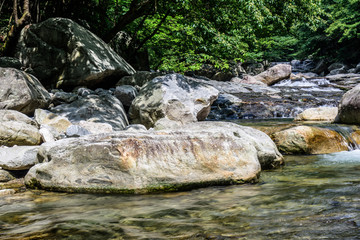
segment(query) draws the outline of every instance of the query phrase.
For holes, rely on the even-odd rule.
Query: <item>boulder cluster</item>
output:
[[[245,103],[252,107],[255,101],[264,106],[264,98],[284,101],[279,90],[269,87],[282,80],[294,78],[292,68],[296,63],[281,63],[260,71],[255,65],[246,70],[254,74],[246,76],[238,64],[237,76],[228,81],[221,81],[221,74],[214,73],[210,79],[193,73],[185,75],[171,73],[136,71],[108,45],[88,30],[68,19],[54,18],[24,28],[16,48],[15,58],[0,57],[0,182],[18,181],[16,177],[23,179],[27,187],[53,191],[107,193],[142,193],[183,190],[212,185],[245,183],[258,181],[261,170],[276,168],[283,164],[282,154],[317,154],[348,150],[349,145],[339,133],[331,129],[308,126],[292,126],[265,133],[259,130],[229,122],[208,121],[211,112],[222,111],[233,113],[239,105]],[[359,124],[359,85],[345,94],[338,108],[308,109],[296,117],[296,121],[333,121],[350,124]],[[242,95],[251,94],[247,100],[241,99]],[[355,131],[352,139],[360,139]],[[331,74],[339,73],[331,70]]]
[[[54,191],[110,193],[144,193],[162,191],[173,191],[213,185],[256,182],[262,169],[274,168],[283,164],[283,158],[271,138],[259,130],[227,122],[204,122],[220,92],[219,88],[205,81],[175,73],[137,72],[111,48],[94,34],[69,19],[53,18],[38,24],[29,25],[23,29],[16,50],[15,58],[0,58],[0,182],[13,181],[14,177],[23,176],[27,187]]]

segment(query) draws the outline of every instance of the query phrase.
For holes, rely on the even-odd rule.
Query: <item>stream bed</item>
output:
[[[306,156],[285,156],[286,165],[280,169],[262,172],[260,183],[240,185],[203,188],[187,192],[147,195],[103,195],[54,193],[39,191],[29,191],[0,197],[0,239],[171,239],[360,239],[360,150],[333,154]]]

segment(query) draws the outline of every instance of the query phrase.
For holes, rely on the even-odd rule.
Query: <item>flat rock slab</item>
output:
[[[259,151],[246,131],[241,127],[234,124],[224,124],[230,127],[230,131],[203,130],[191,131],[170,130],[166,131],[120,132],[109,134],[90,135],[74,139],[64,139],[56,142],[43,144],[40,148],[38,155],[38,159],[41,163],[31,168],[25,179],[27,187],[49,190],[71,192],[124,193],[142,193],[184,190],[205,186],[231,184],[257,181],[261,168],[259,160]],[[258,141],[269,141],[273,144],[272,155],[266,153],[263,157],[277,161],[282,160],[282,156],[278,152],[271,140],[267,139]]]

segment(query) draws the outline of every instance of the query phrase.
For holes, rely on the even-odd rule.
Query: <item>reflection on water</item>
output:
[[[99,195],[28,192],[0,198],[0,239],[360,239],[360,150],[327,155],[311,156],[286,156],[287,165],[281,169],[262,173],[260,184],[205,188],[186,192],[152,195],[133,196],[129,195]]]

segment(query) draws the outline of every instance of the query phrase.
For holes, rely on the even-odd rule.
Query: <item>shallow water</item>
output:
[[[356,151],[314,156],[286,156],[286,164],[283,168],[262,173],[260,183],[231,186],[206,188],[185,192],[151,195],[98,195],[53,193],[30,191],[0,198],[0,239],[360,239],[360,149]]]

